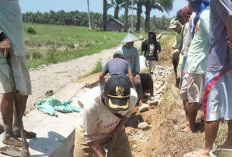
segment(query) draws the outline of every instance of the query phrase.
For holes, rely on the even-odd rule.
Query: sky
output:
[[[38,12],[36,11],[45,12],[49,12],[50,10],[57,11],[62,10],[69,11],[73,11],[77,10],[79,11],[83,11],[87,12],[87,0],[19,0],[22,12],[22,13],[29,12]],[[174,0],[173,8],[174,9],[168,13],[170,14],[159,12],[161,11],[153,10],[151,12],[151,16],[155,15],[159,17],[164,15],[168,17],[172,17],[175,16],[177,11],[187,5],[187,0]],[[102,13],[103,4],[103,0],[89,0],[90,6],[90,11]],[[109,9],[108,14],[114,15],[113,14],[113,9]],[[123,14],[124,11],[122,10],[121,9],[120,14]],[[128,14],[132,14],[131,10]],[[136,14],[135,10],[134,12],[134,16]],[[142,15],[146,15],[144,13],[144,11]]]

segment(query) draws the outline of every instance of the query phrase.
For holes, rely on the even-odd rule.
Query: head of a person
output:
[[[134,41],[130,41],[132,42],[126,42],[125,45],[128,49],[132,48],[134,45]]]
[[[129,108],[130,102],[130,84],[128,78],[122,76],[116,75],[112,75],[107,81],[105,85],[103,95],[106,107],[113,113],[117,113],[123,116],[124,115],[126,114]]]
[[[184,24],[190,21],[189,20],[189,19],[192,13],[192,12],[189,7],[190,6],[188,6],[184,7],[181,11],[181,14]]]
[[[148,33],[148,39],[151,40],[155,40],[156,42],[156,35],[154,31],[153,30],[149,30]]]
[[[119,58],[124,59],[123,55],[116,52],[115,54],[114,52],[113,58]]]
[[[170,22],[169,28],[173,30],[177,33],[179,33],[177,34],[181,33],[182,26],[180,22],[175,18],[173,18]]]
[[[140,42],[141,41],[145,40],[144,39],[144,38],[141,34],[139,37]]]
[[[209,7],[210,3],[210,1],[208,0],[189,0],[189,6],[192,10],[193,8],[193,11],[197,13],[202,11],[204,8]]]
[[[182,11],[182,9],[180,9],[179,11],[178,9],[176,16],[176,20],[178,20],[183,26],[185,23],[181,13]]]
[[[133,47],[134,43],[134,41],[137,41],[139,39],[137,37],[130,33],[128,33],[122,41],[122,43],[125,43],[126,48],[130,49],[131,48]]]

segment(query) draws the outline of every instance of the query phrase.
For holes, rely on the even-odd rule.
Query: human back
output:
[[[107,62],[103,70],[104,73],[109,73],[111,75],[118,75],[122,76],[127,77],[128,73],[128,70],[131,70],[131,66],[130,66],[129,62],[121,58],[115,58]]]

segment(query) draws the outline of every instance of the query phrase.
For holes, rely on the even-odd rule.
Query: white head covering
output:
[[[136,41],[139,39],[137,37],[130,33],[128,33],[122,41],[122,43],[126,43]]]
[[[170,21],[170,24],[169,28],[171,29],[178,28],[176,27],[181,26],[180,22],[174,18]]]

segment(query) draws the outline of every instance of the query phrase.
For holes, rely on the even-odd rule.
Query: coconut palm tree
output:
[[[114,8],[114,17],[115,19],[119,19],[119,15],[118,17],[119,11],[122,7],[125,2],[124,0],[112,0],[110,1],[112,2],[107,4],[107,9]]]
[[[124,0],[125,2],[123,6],[125,10],[125,21],[124,28],[124,32],[127,32],[129,27],[128,20],[128,14],[129,4],[129,0]]]
[[[135,3],[137,7],[136,9],[137,11],[137,16],[136,31],[139,32],[140,31],[141,21],[142,7],[144,4],[145,0],[135,0],[134,4]]]
[[[103,0],[103,31],[106,31],[107,15],[107,0]]]
[[[90,17],[90,13],[89,0],[87,0],[87,4],[88,12],[88,18],[89,30],[91,30],[91,24]]]
[[[165,11],[168,13],[171,9],[172,11],[173,4],[173,0],[145,0],[145,6],[146,10],[145,13],[146,17],[145,22],[145,29],[147,32],[150,28],[150,13],[152,9],[156,9],[162,12]]]

